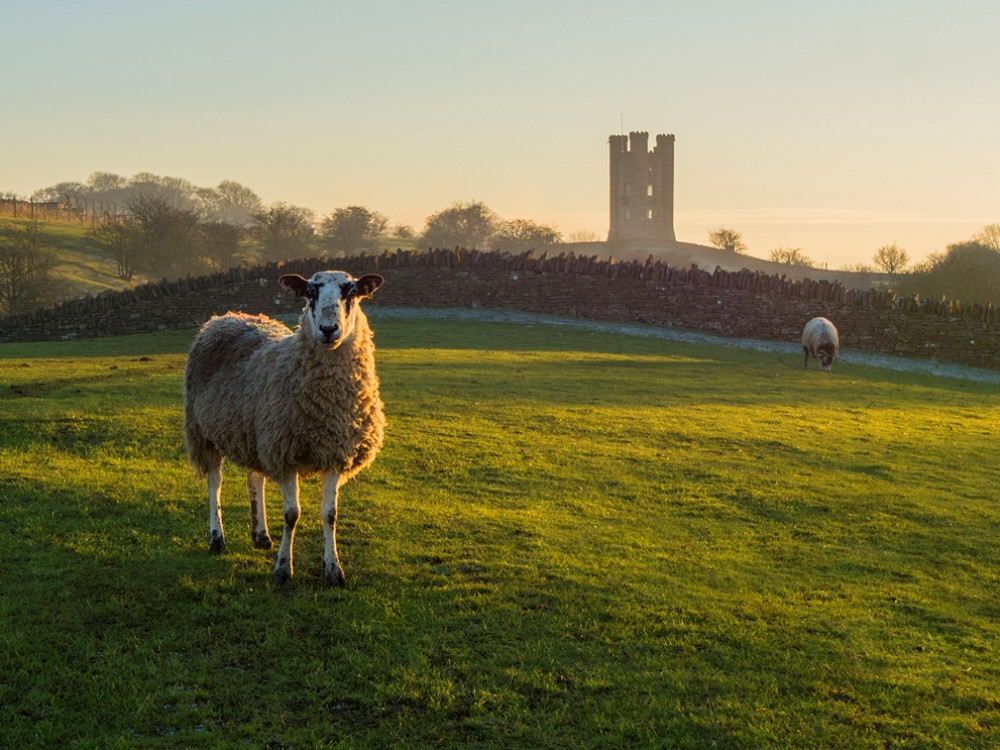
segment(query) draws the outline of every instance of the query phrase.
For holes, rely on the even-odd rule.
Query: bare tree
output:
[[[139,271],[141,263],[138,257],[139,247],[137,240],[137,231],[135,223],[125,217],[120,217],[115,220],[101,223],[94,226],[88,233],[89,238],[100,248],[102,252],[115,259],[117,276],[122,280],[130,282]]]
[[[222,221],[201,222],[199,229],[203,255],[217,268],[223,270],[238,266],[242,260],[242,248],[241,243],[244,233],[242,228],[234,224]]]
[[[495,213],[479,200],[466,203],[456,201],[451,206],[428,217],[422,239],[428,246],[442,248],[458,246],[467,248],[484,249],[488,240],[497,230],[499,220]]]
[[[362,206],[350,206],[336,209],[322,220],[320,227],[320,237],[325,248],[333,253],[340,252],[349,255],[359,250],[377,249],[377,238],[385,234],[388,224],[388,218],[376,211],[372,211]]]
[[[1000,252],[1000,224],[996,223],[992,223],[984,226],[982,230],[973,236],[973,241],[990,248],[996,251]]]
[[[813,261],[804,254],[800,248],[782,248],[781,247],[770,250],[770,261],[793,266],[814,266]]]
[[[721,227],[717,229],[709,231],[708,236],[711,245],[718,248],[743,253],[747,252],[747,247],[742,238],[742,234],[730,228]]]
[[[51,301],[51,276],[56,258],[54,250],[46,244],[43,234],[43,225],[35,220],[22,223],[4,222],[0,227],[0,311],[8,315],[32,311],[44,305],[46,301]]]
[[[200,219],[195,211],[173,207],[166,200],[141,196],[128,204],[127,217],[131,226],[130,239],[134,244],[132,249],[137,269],[146,274],[166,277],[196,274],[210,268],[203,256],[203,244]]]
[[[590,230],[575,230],[568,235],[566,241],[571,243],[594,242],[600,241],[600,237],[597,232]]]
[[[129,182],[126,178],[114,173],[108,172],[93,172],[88,179],[87,184],[93,192],[101,194],[109,194],[124,190]]]
[[[88,177],[87,184],[89,191],[87,198],[92,215],[97,213],[108,218],[126,213],[128,202],[136,197],[135,192],[129,188],[129,179],[114,173],[108,172],[94,172]]]
[[[151,173],[143,172],[134,175],[130,178],[127,187],[129,201],[134,202],[137,197],[164,204],[168,207],[185,211],[197,212],[199,208],[199,202],[197,198],[197,188],[187,180],[174,177],[162,177]]]
[[[516,219],[501,222],[496,232],[491,239],[492,246],[505,251],[514,252],[547,247],[561,242],[561,234],[556,228],[539,224],[527,219]]]
[[[252,235],[258,243],[261,260],[268,261],[303,258],[308,256],[314,233],[313,225],[314,215],[311,209],[296,206],[281,202],[276,202],[254,214],[255,223],[251,231]]]
[[[227,269],[242,262],[242,246],[243,230],[236,225],[214,221],[203,221],[195,211],[174,208],[162,200],[140,196],[127,203],[125,214],[96,225],[89,231],[88,236],[104,253],[115,259],[118,277],[128,282],[138,274],[167,277],[188,275],[212,269]]]
[[[35,202],[64,202],[69,203],[75,207],[82,207],[91,192],[91,188],[79,182],[61,182],[46,188],[36,190],[31,197]]]
[[[216,188],[200,188],[181,178],[161,176],[147,172],[140,172],[128,178],[109,172],[93,172],[85,184],[74,182],[64,182],[36,191],[32,196],[35,201],[68,201],[75,207],[117,215],[127,214],[129,204],[141,197],[153,201],[160,201],[173,208],[196,212],[211,221],[224,221],[244,228],[253,223],[253,214],[261,209],[261,200],[252,190],[232,180],[223,180]]]
[[[909,257],[905,250],[893,243],[878,248],[873,256],[873,261],[876,267],[889,276],[890,281],[894,286],[898,278],[899,274],[903,272],[909,262]]]
[[[232,180],[224,180],[214,188],[202,188],[197,191],[206,218],[212,221],[223,222],[245,228],[251,226],[254,221],[254,214],[261,210],[262,204],[258,195],[252,190]]]

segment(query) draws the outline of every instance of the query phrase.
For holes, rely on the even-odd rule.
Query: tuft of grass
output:
[[[339,540],[349,586],[339,591],[323,584],[317,480],[305,481],[295,580],[283,588],[270,585],[271,555],[252,549],[242,474],[228,466],[222,495],[230,550],[208,555],[205,490],[186,464],[181,443],[181,375],[190,333],[0,347],[0,521],[9,531],[0,543],[1,747],[365,747],[986,748],[1000,745],[998,573],[995,438],[1000,402],[994,386],[840,364],[832,375],[802,370],[797,357],[536,326],[392,319],[377,325],[378,360],[389,425],[385,449],[376,464],[343,489]],[[278,493],[268,508],[272,530],[281,533]]]

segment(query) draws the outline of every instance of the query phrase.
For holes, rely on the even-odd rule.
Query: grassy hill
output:
[[[53,275],[59,283],[59,288],[56,292],[56,300],[71,299],[110,290],[119,290],[143,283],[146,279],[140,276],[127,283],[117,277],[115,261],[103,254],[86,236],[90,225],[71,222],[50,221],[42,222],[44,242],[54,249],[58,258]],[[415,248],[415,241],[392,238],[380,238],[378,252]],[[0,221],[15,223],[28,220],[5,217]],[[317,245],[315,251],[317,257],[324,255],[324,251]]]
[[[1000,397],[991,385],[842,364],[831,375],[801,369],[801,357],[558,328],[386,318],[375,327],[388,422],[387,443],[376,464],[343,488],[339,541],[349,586],[339,591],[324,585],[317,480],[303,482],[295,580],[280,589],[269,583],[274,556],[251,548],[244,478],[229,465],[222,493],[230,548],[220,557],[207,553],[206,489],[185,461],[181,444],[181,372],[192,332],[0,347],[0,523],[11,532],[0,537],[0,653],[2,659],[0,747],[733,748],[991,748],[1000,746],[1000,566],[995,459]],[[281,502],[275,489],[267,509],[275,538],[281,532]]]
[[[57,255],[57,263],[54,270],[54,276],[60,283],[56,294],[59,299],[69,299],[110,290],[119,290],[137,283],[128,284],[117,277],[115,262],[100,252],[87,238],[88,224],[49,221],[42,223],[44,242],[54,249]],[[3,222],[17,223],[28,220],[4,218]]]

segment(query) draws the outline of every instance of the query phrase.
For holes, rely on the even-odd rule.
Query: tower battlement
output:
[[[649,133],[636,131],[627,135],[609,135],[610,163],[610,219],[609,242],[641,242],[657,244],[670,244],[676,241],[673,222],[674,170],[674,135],[656,135],[653,151],[648,150]]]

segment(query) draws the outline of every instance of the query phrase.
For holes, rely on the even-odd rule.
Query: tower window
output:
[[[653,194],[653,186],[654,185],[650,184],[647,187],[647,196],[652,198]]]

